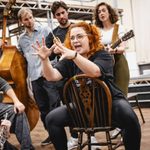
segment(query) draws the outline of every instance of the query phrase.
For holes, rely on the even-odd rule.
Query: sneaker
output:
[[[91,148],[91,150],[101,150],[101,146],[97,145],[92,145]],[[96,136],[91,136],[91,143],[98,143],[95,137]]]
[[[68,150],[73,150],[71,149],[77,148],[78,144],[78,138],[74,138],[72,137],[68,140],[67,144]]]
[[[120,128],[116,128],[113,132],[111,136],[111,139],[113,139],[117,138],[120,133],[121,133],[121,129]]]
[[[78,144],[78,138],[75,138],[71,137],[67,143],[68,149],[69,150],[73,150],[71,149],[77,148]],[[91,150],[99,150],[102,148],[98,145],[93,145],[95,146],[91,146]],[[91,136],[91,143],[97,143],[97,141],[95,137],[93,136]]]
[[[41,146],[45,146],[46,145],[51,144],[51,141],[49,137],[47,138],[43,141],[41,142]]]
[[[118,142],[113,148],[114,150],[118,148],[119,147],[124,145],[123,140],[123,138],[121,138],[119,142],[118,140]]]

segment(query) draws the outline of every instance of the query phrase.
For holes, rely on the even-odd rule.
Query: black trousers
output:
[[[46,130],[46,127],[45,118],[48,113],[57,107],[60,106],[60,100],[61,100],[58,89],[57,84],[59,83],[55,82],[51,82],[46,80],[45,78],[41,77],[40,78],[34,81],[32,81],[32,86],[34,97],[35,99],[41,114],[41,119],[44,125],[44,126]]]
[[[112,108],[112,115],[113,121],[114,121],[119,125],[118,127],[124,130],[123,141],[124,141],[125,149],[128,150],[140,150],[141,134],[141,130],[139,122],[137,117],[135,113],[130,105],[127,100],[123,99],[119,100],[117,100],[113,101]],[[64,105],[57,108],[49,113],[46,118],[46,122],[47,128],[49,132],[51,139],[51,140],[54,145],[56,150],[67,150],[67,138],[66,133],[64,127],[66,126],[70,126],[72,125],[72,121],[67,110],[67,107]]]

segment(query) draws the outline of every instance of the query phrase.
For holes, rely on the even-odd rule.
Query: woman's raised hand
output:
[[[69,49],[64,46],[63,45],[62,43],[58,42],[55,43],[56,45],[53,51],[55,52],[53,53],[60,53],[61,55],[60,59],[58,60],[68,59],[72,59],[74,57],[75,53],[75,51]]]
[[[55,47],[55,43],[51,48],[47,48],[45,43],[45,39],[46,38],[42,37],[42,45],[40,45],[40,44],[37,40],[36,42],[37,46],[33,45],[31,46],[36,50],[36,54],[35,52],[34,55],[38,55],[42,60],[44,60],[50,56]]]
[[[36,42],[37,46],[33,45],[31,46],[36,50],[36,54],[35,52],[34,55],[38,55],[42,60],[48,59],[47,58],[51,55],[52,51],[57,54],[60,54],[61,55],[60,60],[65,59],[72,59],[74,57],[75,53],[74,51],[69,49],[64,46],[63,45],[60,41],[56,41],[54,45],[52,45],[52,47],[50,49],[46,47],[45,40],[43,36],[42,41],[42,45],[40,45],[40,44],[37,40]]]

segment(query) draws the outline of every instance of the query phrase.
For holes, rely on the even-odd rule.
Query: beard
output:
[[[25,25],[25,27],[29,29],[33,29],[34,28],[34,24],[33,23],[31,24]]]
[[[68,19],[62,19],[59,21],[60,25],[64,26],[68,23]]]

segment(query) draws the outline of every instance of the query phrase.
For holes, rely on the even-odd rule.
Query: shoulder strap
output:
[[[118,38],[118,31],[119,25],[117,24],[115,24],[114,27],[112,38],[111,44],[112,43],[113,44]]]

